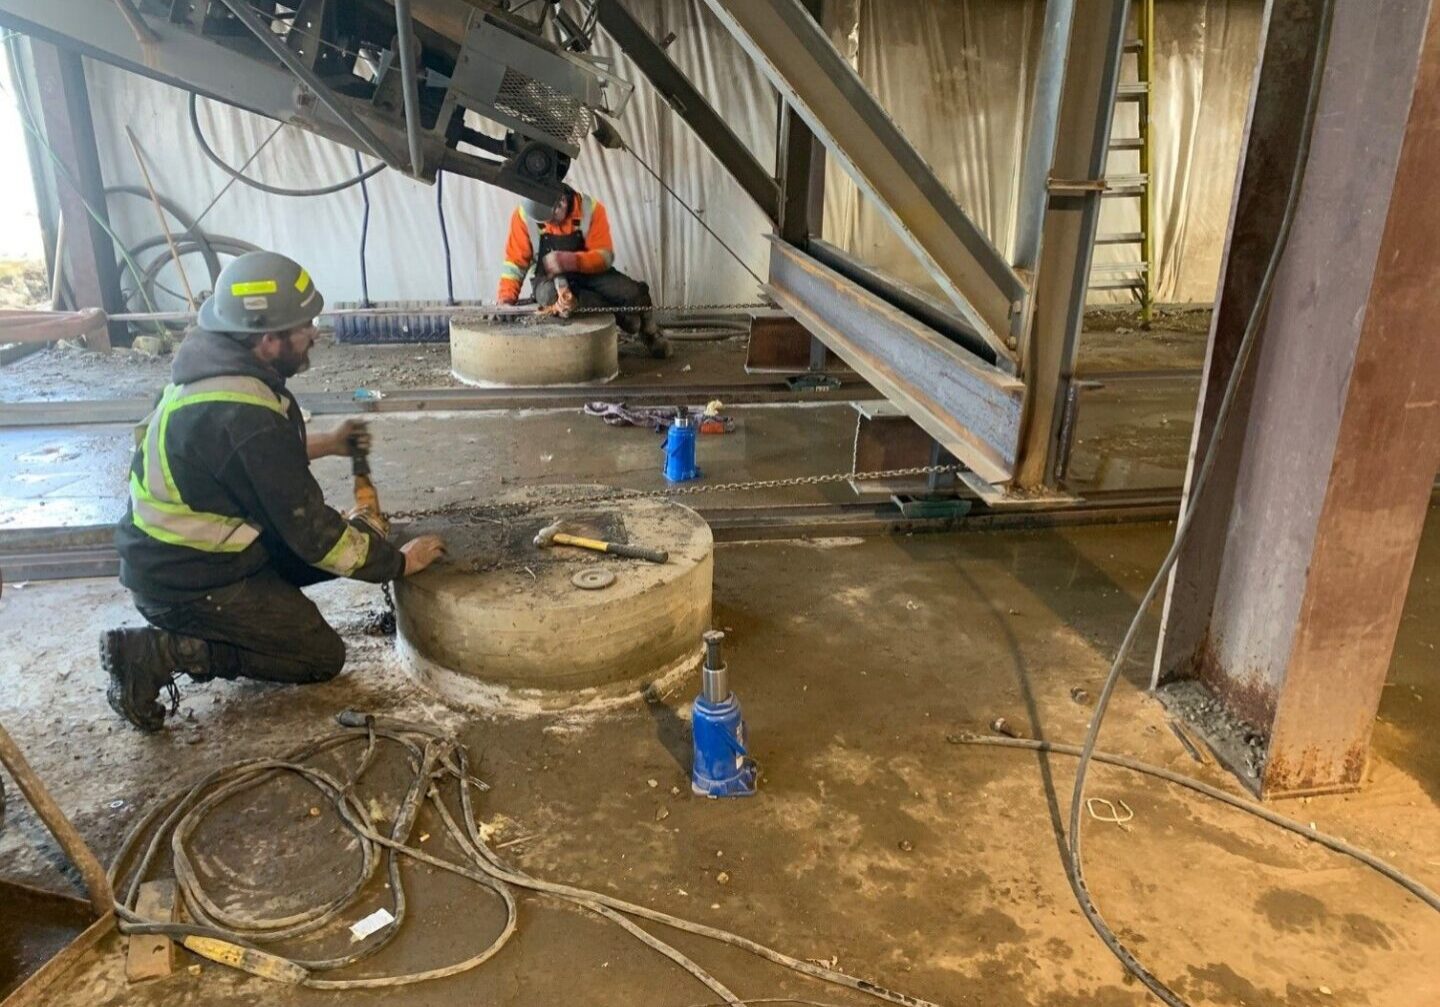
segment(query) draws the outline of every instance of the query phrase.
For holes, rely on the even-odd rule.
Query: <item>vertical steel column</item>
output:
[[[1038,263],[1042,232],[1048,201],[1048,184],[1054,158],[1064,76],[1076,0],[1047,0],[1039,56],[1020,180],[1018,209],[1011,261],[1017,270],[1033,271]]]
[[[781,194],[777,230],[782,240],[804,249],[812,235],[820,236],[823,220],[825,157],[824,147],[790,104],[781,97],[779,136],[777,140],[777,172]],[[811,335],[809,370],[819,372],[827,367],[829,353],[823,342]],[[823,26],[824,0],[802,0],[803,5],[815,20]]]
[[[30,48],[38,93],[38,108],[33,109],[40,130],[58,162],[55,192],[60,216],[67,222],[64,253],[64,273],[76,301],[74,308],[98,307],[110,314],[123,313],[125,306],[120,287],[115,248],[104,226],[109,225],[103,183],[82,59],[77,53],[32,39]],[[107,332],[111,341],[123,341],[128,333],[125,323],[111,323]]]
[[[1014,485],[1027,489],[1050,488],[1056,484],[1062,449],[1059,439],[1082,324],[1094,243],[1104,189],[1104,176],[1130,0],[1075,0],[1058,117],[1053,132],[1053,157],[1047,170],[1047,195],[1033,288],[1033,312],[1020,355],[1020,371],[1026,385],[1025,422]],[[1043,155],[1027,152],[1027,166]]]
[[[1251,361],[1244,410],[1233,416],[1173,578],[1157,667],[1160,679],[1197,678],[1235,715],[1266,739],[1260,778],[1245,781],[1267,796],[1352,789],[1362,782],[1368,746],[1440,455],[1440,331],[1431,323],[1440,311],[1439,253],[1440,203],[1432,198],[1434,166],[1440,162],[1440,26],[1425,0],[1376,0],[1365,5],[1337,2],[1327,50],[1313,28],[1324,0],[1277,0],[1254,103],[1196,436],[1204,445],[1217,400],[1232,371],[1237,317],[1254,298],[1252,263],[1269,255],[1244,207],[1283,207],[1287,155],[1292,152],[1300,106],[1278,107],[1266,91],[1303,88],[1305,76],[1293,69],[1322,58],[1325,71],[1308,164],[1293,224]]]

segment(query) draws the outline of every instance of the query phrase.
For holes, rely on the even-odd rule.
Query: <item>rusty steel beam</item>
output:
[[[1316,29],[1322,0],[1288,0],[1275,5],[1252,111],[1196,438],[1205,445],[1214,406],[1233,370],[1233,352],[1256,294],[1254,283],[1275,231],[1256,228],[1261,219],[1278,226],[1303,101],[1285,107],[1279,97],[1305,89],[1306,66],[1323,59],[1324,78],[1303,188],[1247,375],[1251,384],[1221,443],[1210,487],[1194,505],[1197,519],[1174,574],[1156,669],[1158,680],[1199,679],[1230,715],[1250,725],[1265,743],[1258,778],[1246,781],[1265,797],[1353,789],[1363,781],[1369,741],[1440,456],[1440,289],[1433,278],[1440,270],[1440,203],[1432,198],[1434,166],[1440,162],[1440,21],[1418,0],[1337,3],[1327,48]]]
[[[1008,343],[1022,316],[1029,289],[986,235],[964,211],[798,0],[706,0],[707,6],[749,54],[786,101],[880,211],[971,327],[1004,359],[1012,358]]]
[[[1048,163],[1040,233],[1020,234],[1022,265],[1037,264],[1028,329],[1021,345],[1020,370],[1027,387],[1024,433],[1015,484],[1028,490],[1057,487],[1065,448],[1061,436],[1063,415],[1070,396],[1102,200],[1114,107],[1128,20],[1129,0],[1075,0],[1051,153]],[[1027,168],[1045,153],[1026,149]]]
[[[1018,446],[1023,385],[1012,376],[986,363],[804,252],[773,237],[769,288],[779,304],[882,394],[898,406],[954,456],[990,483],[1005,483],[1011,478]]]
[[[54,156],[55,163],[45,162],[46,170],[54,173],[57,210],[66,224],[64,248],[57,251],[64,257],[63,273],[77,308],[99,308],[111,315],[126,310],[114,246],[107,231],[108,219],[102,173],[82,60],[79,54],[36,39],[29,46],[39,100],[33,112],[39,129]],[[90,346],[108,350],[110,343],[127,339],[127,326],[122,322],[114,322],[90,335]]]

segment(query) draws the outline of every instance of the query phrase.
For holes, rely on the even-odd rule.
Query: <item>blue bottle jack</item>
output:
[[[696,442],[697,426],[690,418],[687,407],[682,406],[677,409],[676,419],[669,429],[664,447],[665,453],[664,475],[668,482],[676,483],[698,479],[702,474],[696,466]]]
[[[720,645],[725,635],[717,630],[704,633],[706,656],[702,677],[702,691],[693,704],[692,724],[693,744],[692,791],[698,795],[712,797],[736,797],[753,795],[756,790],[757,764],[748,754],[746,732],[739,702],[729,687],[727,669],[720,656]]]

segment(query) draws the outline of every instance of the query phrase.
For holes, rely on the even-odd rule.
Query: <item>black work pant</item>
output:
[[[576,299],[576,306],[590,308],[637,307],[649,307],[653,304],[648,285],[612,268],[599,274],[570,273],[564,274]],[[531,289],[536,303],[542,307],[549,307],[556,303],[558,296],[554,277],[548,276],[535,279]],[[647,313],[627,312],[616,315],[617,325],[623,331],[633,335],[640,331]]]
[[[209,665],[194,677],[245,678],[292,684],[316,683],[330,680],[341,672],[346,658],[345,643],[300,588],[334,578],[291,555],[281,555],[270,565],[238,583],[217,588],[194,600],[177,603],[150,599],[132,591],[137,608],[151,625],[172,633],[206,641]]]

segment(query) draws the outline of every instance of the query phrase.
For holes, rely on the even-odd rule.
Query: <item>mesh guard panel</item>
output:
[[[494,104],[497,109],[562,142],[579,146],[593,127],[593,116],[590,110],[573,96],[558,91],[547,84],[511,68],[506,68]]]

